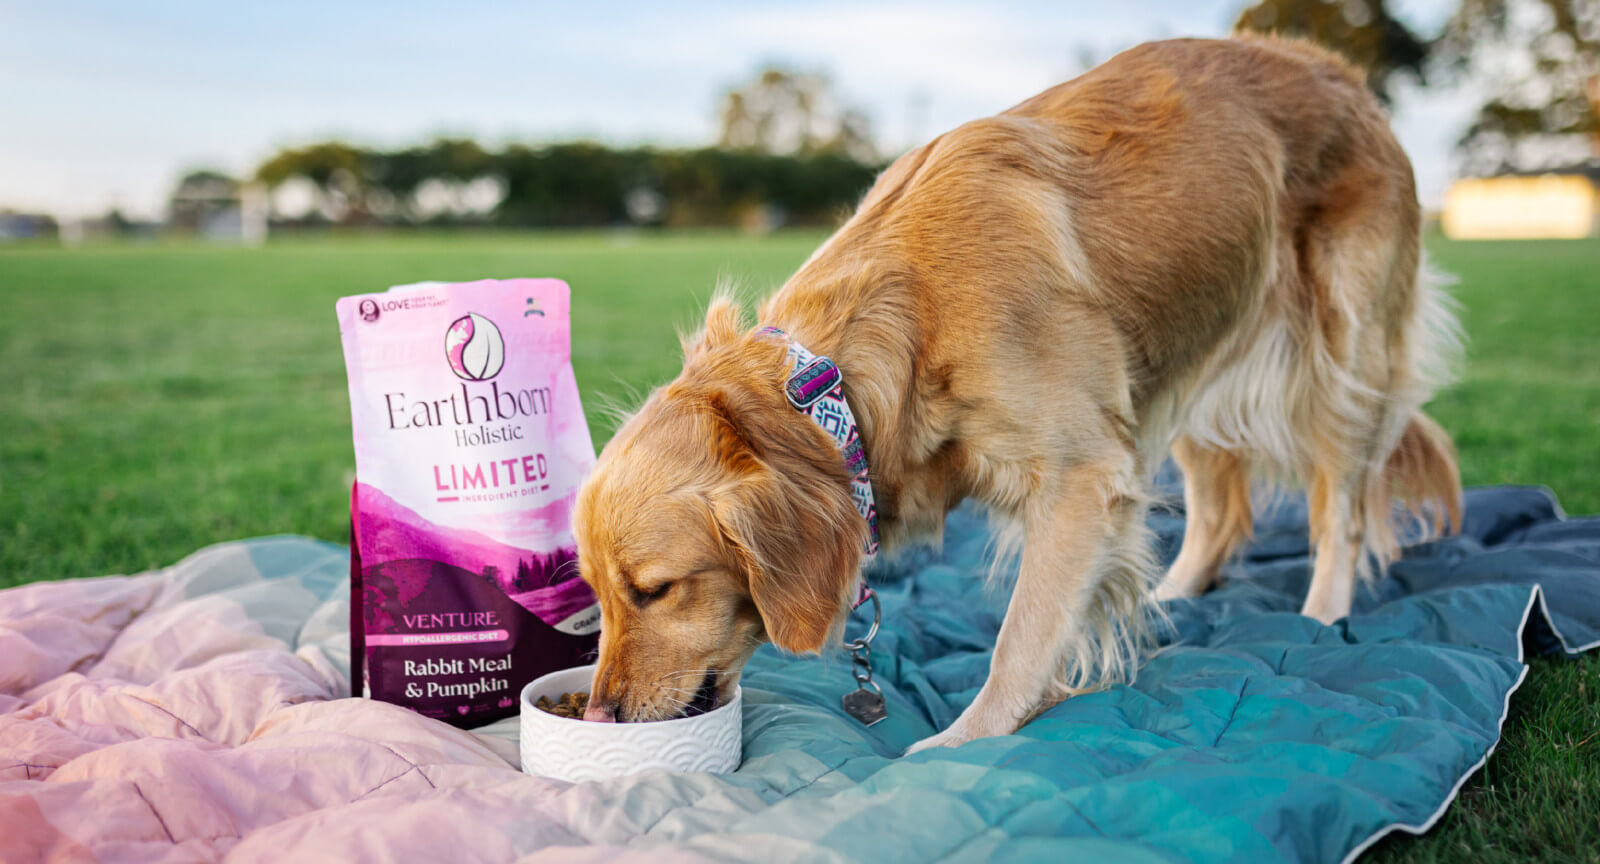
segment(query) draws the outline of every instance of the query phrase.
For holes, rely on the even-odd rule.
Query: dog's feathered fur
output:
[[[983,691],[952,727],[919,747],[1008,732],[1056,698],[1130,673],[1153,571],[1145,514],[1148,474],[1170,450],[1185,472],[1189,521],[1183,547],[1157,596],[1198,594],[1251,526],[1250,479],[1255,473],[1307,483],[1317,558],[1306,614],[1328,622],[1347,613],[1357,573],[1397,554],[1391,501],[1457,522],[1460,487],[1449,437],[1419,410],[1442,380],[1457,334],[1438,285],[1420,278],[1420,217],[1409,163],[1360,77],[1335,56],[1302,42],[1243,37],[1145,44],[995,117],[969,123],[900,158],[881,176],[855,213],[760,310],[760,319],[837,362],[864,438],[886,547],[939,532],[948,509],[973,496],[1023,535],[1018,578]],[[750,649],[767,639],[790,651],[817,651],[836,640],[856,574],[863,524],[850,506],[840,459],[829,438],[783,401],[784,347],[747,329],[733,303],[717,300],[676,381],[655,392],[608,446],[580,497],[577,524],[582,571],[602,599],[604,625],[590,716],[647,719],[680,713],[698,690],[731,687]]]

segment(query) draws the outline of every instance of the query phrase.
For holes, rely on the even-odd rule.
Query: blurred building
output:
[[[162,227],[158,222],[129,217],[118,208],[114,207],[101,216],[61,221],[59,228],[59,239],[64,246],[75,246],[90,242],[116,240],[149,241],[155,239]]]
[[[242,183],[218,172],[198,171],[186,175],[180,182],[169,200],[169,226],[176,231],[198,235],[208,240],[256,245],[265,241],[267,235],[269,203],[266,189],[258,184]]]
[[[1446,236],[1455,239],[1573,238],[1590,237],[1600,232],[1600,159],[1566,169],[1534,174],[1517,174],[1456,180],[1447,191],[1441,217],[1441,225]]]
[[[56,238],[59,226],[54,218],[45,214],[25,213],[8,210],[0,210],[0,242],[15,241],[45,238]]]

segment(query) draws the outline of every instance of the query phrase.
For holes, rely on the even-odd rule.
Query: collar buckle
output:
[[[807,411],[842,383],[842,375],[836,364],[828,357],[816,357],[790,375],[785,384],[786,395],[790,404],[799,411]]]

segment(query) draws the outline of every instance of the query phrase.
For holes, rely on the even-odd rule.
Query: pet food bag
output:
[[[521,687],[544,673],[588,662],[597,646],[600,610],[591,589],[579,578],[571,518],[579,484],[594,463],[594,452],[570,362],[569,288],[553,278],[423,284],[339,299],[337,309],[348,374],[357,475],[351,498],[351,606],[352,682],[355,693],[400,705],[465,728],[517,714]]]

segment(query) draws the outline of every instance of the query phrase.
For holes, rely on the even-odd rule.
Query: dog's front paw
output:
[[[1019,726],[1018,722],[986,712],[970,708],[948,728],[916,743],[906,750],[905,756],[924,750],[939,747],[955,747],[976,739],[1013,734]]]
[[[1315,599],[1308,599],[1302,610],[1301,614],[1314,619],[1325,625],[1331,625],[1348,615],[1350,611],[1348,603],[1342,605],[1319,601]]]
[[[952,727],[914,743],[906,750],[904,755],[910,755],[928,749],[946,747],[955,747],[972,740],[973,736],[962,734],[956,727]]]
[[[1024,701],[1001,697],[986,684],[972,704],[946,729],[911,746],[905,755],[936,747],[954,747],[976,739],[1013,734],[1037,710],[1032,708],[1023,709]]]

